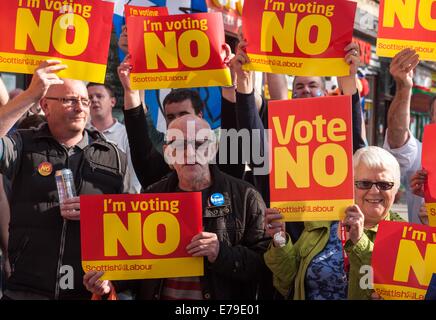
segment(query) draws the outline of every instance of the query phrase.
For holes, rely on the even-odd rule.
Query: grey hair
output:
[[[384,149],[376,146],[369,146],[360,149],[356,151],[353,157],[353,162],[354,172],[361,163],[371,169],[375,169],[388,170],[393,173],[394,181],[394,190],[398,191],[400,184],[401,175],[399,163],[393,155]]]

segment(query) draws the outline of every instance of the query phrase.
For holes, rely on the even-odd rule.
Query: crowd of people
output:
[[[401,182],[406,186],[409,222],[428,224],[427,213],[423,204],[423,189],[427,175],[421,168],[421,144],[410,132],[410,104],[414,69],[419,62],[419,55],[411,49],[404,49],[392,59],[390,71],[396,83],[396,93],[388,114],[388,128],[383,148],[367,145],[362,133],[363,128],[359,94],[356,84],[356,75],[360,62],[359,45],[350,42],[344,49],[344,60],[350,67],[349,76],[337,77],[340,93],[351,96],[355,204],[347,208],[343,221],[298,222],[284,223],[280,212],[269,207],[269,178],[267,174],[256,174],[255,167],[271,165],[254,161],[230,163],[231,154],[219,155],[219,149],[232,150],[229,139],[217,138],[204,118],[204,103],[196,92],[189,89],[173,89],[163,101],[167,132],[162,134],[153,126],[141,91],[131,89],[129,77],[132,63],[128,54],[118,68],[118,75],[124,90],[124,126],[113,116],[112,110],[116,102],[112,88],[107,85],[60,78],[56,74],[67,66],[56,60],[45,61],[37,68],[27,89],[10,98],[0,85],[0,237],[2,254],[3,300],[91,299],[92,295],[104,296],[113,291],[130,299],[275,299],[320,300],[379,299],[372,288],[360,288],[361,266],[369,265],[380,221],[404,221],[391,209]],[[101,279],[102,272],[92,271],[85,274],[81,266],[80,221],[80,195],[92,194],[149,193],[168,193],[201,191],[203,208],[203,231],[194,236],[186,249],[189,255],[205,257],[205,276],[193,277],[112,282]],[[247,42],[242,38],[234,53],[226,48],[223,61],[231,71],[233,85],[222,89],[221,128],[262,132],[267,129],[268,101],[254,90],[254,73],[243,69],[243,65],[250,61],[246,53]],[[293,100],[328,95],[323,77],[296,76],[293,83]],[[53,172],[65,168],[72,169],[77,195],[60,204]],[[283,75],[267,74],[271,101],[287,99],[287,86]],[[66,288],[60,284],[64,265],[72,266],[74,273],[74,285]],[[221,193],[225,199],[212,213],[211,194]],[[260,155],[268,152],[268,143],[261,134],[256,148]],[[435,98],[429,107],[432,122],[436,121]],[[120,48],[127,50],[125,32],[120,39]],[[208,138],[199,138],[199,130],[209,132]],[[183,137],[171,133],[175,130],[182,132]],[[341,231],[345,228],[347,232],[345,239]]]

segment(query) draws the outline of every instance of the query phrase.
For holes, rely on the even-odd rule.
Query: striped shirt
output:
[[[161,297],[162,300],[203,300],[201,285],[199,277],[181,277],[179,278],[169,278],[165,280],[163,289]]]

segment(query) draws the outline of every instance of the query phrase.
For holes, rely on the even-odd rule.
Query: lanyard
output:
[[[345,246],[347,239],[346,230],[345,226],[341,221],[340,224],[340,233],[341,237],[342,249],[344,260],[344,270],[348,275],[350,266],[349,259],[348,255],[347,255],[345,250]]]

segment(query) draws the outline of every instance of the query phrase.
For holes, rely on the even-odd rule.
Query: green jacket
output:
[[[308,266],[314,257],[322,251],[328,242],[330,231],[331,221],[324,221],[320,222],[305,222],[305,229],[294,246],[289,239],[284,247],[273,247],[272,242],[264,256],[267,265],[271,270],[273,274],[273,283],[277,290],[285,297],[293,297],[294,300],[305,300],[305,277]],[[365,229],[362,238],[354,245],[349,239],[345,245],[345,250],[349,256],[350,268],[348,279],[348,299],[369,299],[373,290],[369,289],[361,289],[359,284],[362,276],[359,271],[362,265],[371,265],[371,259],[376,233],[378,229],[378,225],[370,229]],[[404,221],[398,214],[391,212],[385,220]]]

